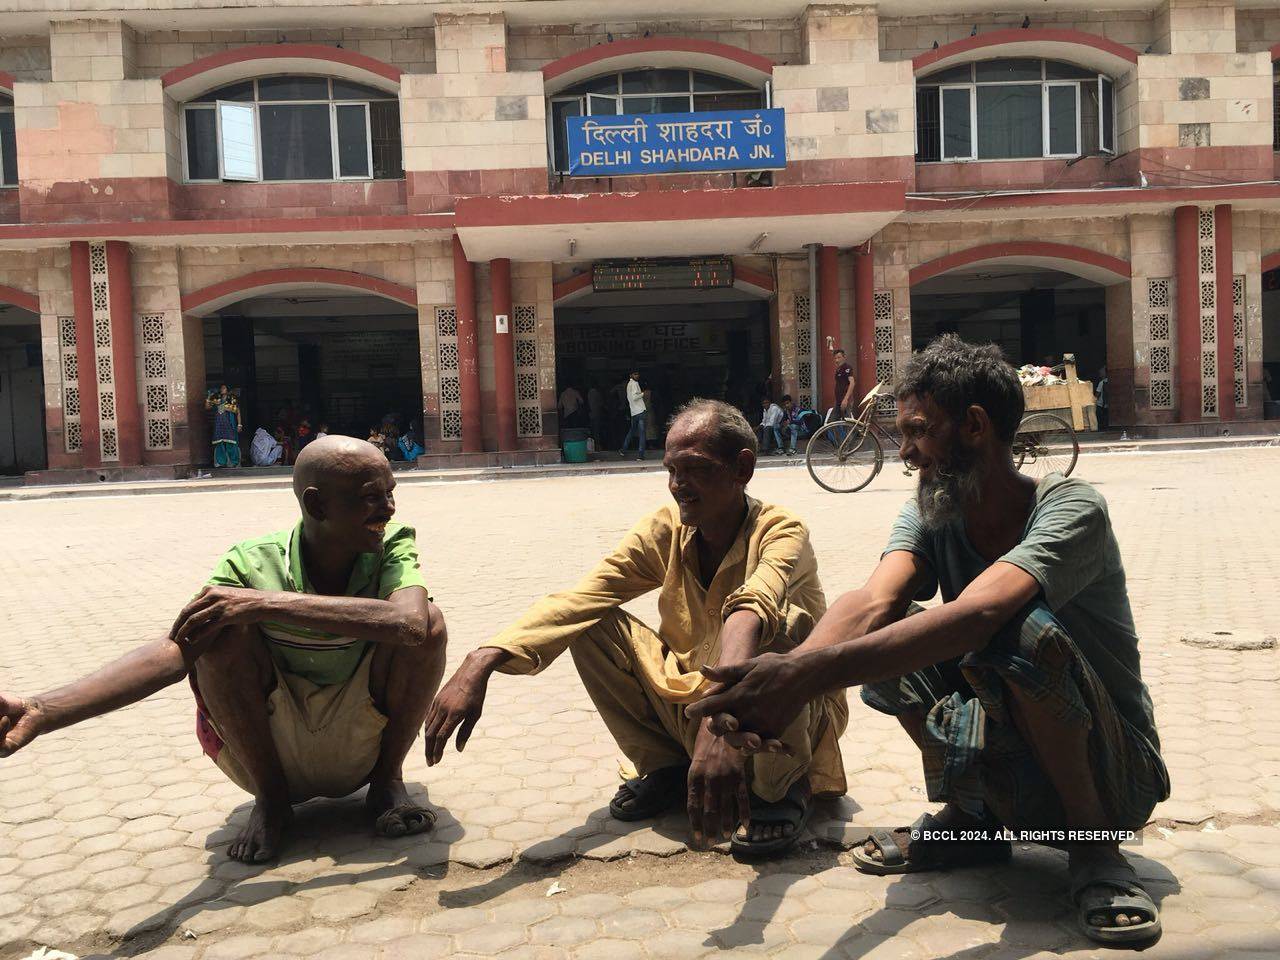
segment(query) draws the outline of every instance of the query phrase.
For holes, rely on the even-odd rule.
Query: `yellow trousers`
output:
[[[641,776],[662,768],[690,762],[700,724],[685,717],[684,705],[664,700],[636,667],[638,648],[661,648],[660,636],[638,619],[622,611],[615,611],[570,644],[570,651],[584,686],[620,749]],[[765,802],[777,802],[797,780],[808,772],[814,749],[828,722],[826,701],[820,698],[809,703],[780,738],[794,748],[794,755],[762,754],[747,759],[750,790]]]

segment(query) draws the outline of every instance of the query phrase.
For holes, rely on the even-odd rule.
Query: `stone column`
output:
[[[495,320],[494,335],[494,375],[496,400],[497,446],[500,451],[516,450],[516,408],[512,303],[511,266],[509,259],[502,258],[490,261],[490,283],[492,308]]]
[[[854,284],[855,354],[856,398],[864,397],[876,381],[875,314],[874,290],[875,280],[872,241],[868,240],[863,246],[854,250]]]
[[[459,238],[455,233],[452,242],[455,282],[455,299],[457,315],[457,338],[459,357],[459,373],[463,453],[478,453],[483,451],[482,426],[475,296],[475,267],[467,258]]]
[[[1174,214],[1175,241],[1177,357],[1175,375],[1178,422],[1194,422],[1202,419],[1201,364],[1201,345],[1199,299],[1198,230],[1198,209],[1194,204],[1177,207]]]
[[[101,435],[93,311],[89,243],[84,241],[71,242],[71,276],[76,335],[76,354],[80,402],[82,466],[91,468],[101,466]]]
[[[139,466],[142,462],[143,437],[137,378],[133,290],[129,245],[121,241],[107,241],[106,250],[109,290],[109,300],[119,457],[120,466]]]
[[[1234,253],[1232,207],[1228,203],[1215,206],[1215,271],[1217,350],[1218,417],[1221,422],[1235,420],[1235,388],[1234,349],[1235,345],[1233,289],[1234,279]]]

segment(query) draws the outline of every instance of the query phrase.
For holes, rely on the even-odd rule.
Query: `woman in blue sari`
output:
[[[212,442],[215,467],[239,467],[241,462],[241,455],[239,445],[239,437],[242,427],[237,397],[226,384],[222,384],[217,392],[208,395],[205,402],[206,410],[214,410],[214,417]]]

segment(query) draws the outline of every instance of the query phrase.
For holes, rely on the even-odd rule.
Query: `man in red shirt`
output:
[[[844,349],[834,348],[829,338],[828,343],[828,349],[832,351],[836,365],[835,372],[835,407],[833,413],[833,419],[839,419],[850,414],[853,395],[853,368],[847,363],[847,359]]]

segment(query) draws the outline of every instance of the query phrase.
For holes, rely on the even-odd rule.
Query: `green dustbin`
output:
[[[565,440],[562,446],[564,463],[584,463],[588,460],[586,440]]]

